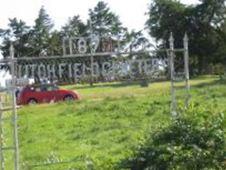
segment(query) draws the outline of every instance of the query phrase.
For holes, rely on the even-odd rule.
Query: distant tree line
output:
[[[200,74],[207,73],[211,66],[225,67],[226,63],[226,11],[225,0],[200,0],[200,3],[196,5],[186,5],[177,0],[152,0],[147,12],[148,18],[145,27],[149,32],[150,36],[156,39],[157,49],[168,48],[168,38],[171,31],[174,35],[176,48],[182,47],[182,41],[185,31],[189,37],[189,46],[191,73],[196,74]],[[101,36],[107,36],[120,39],[124,48],[128,47],[135,48],[140,45],[150,46],[149,38],[145,37],[142,31],[129,31],[123,24],[115,13],[113,13],[106,3],[100,0],[93,9],[89,9],[89,19],[85,22],[81,20],[79,15],[76,15],[68,19],[67,23],[59,30],[54,29],[54,24],[44,8],[42,6],[33,26],[29,26],[23,21],[17,18],[9,19],[8,29],[0,29],[0,38],[3,40],[0,49],[4,57],[9,56],[9,47],[11,40],[15,44],[15,57],[49,55],[62,55],[62,43],[63,37],[88,36],[91,32],[91,31]]]
[[[85,23],[81,20],[79,15],[76,15],[68,19],[67,23],[59,30],[55,30],[53,22],[47,13],[43,6],[42,6],[36,19],[33,27],[28,26],[25,22],[16,18],[9,19],[8,29],[0,29],[0,38],[4,39],[0,47],[4,57],[9,56],[9,50],[10,42],[14,41],[15,53],[15,57],[33,56],[48,55],[62,55],[62,45],[63,37],[65,37],[88,36],[92,32],[100,36],[106,36],[120,40],[124,46],[129,44],[133,44],[134,48],[138,44],[147,43],[148,41],[144,36],[141,31],[133,31],[129,32],[127,28],[123,26],[119,18],[116,14],[112,12],[107,3],[100,1],[93,9],[89,9],[89,18]],[[136,36],[136,42],[132,37]]]
[[[219,65],[225,69],[226,59],[226,8],[226,0],[200,0],[200,3],[196,5],[185,5],[181,3],[177,0],[153,0],[149,8],[148,14],[149,18],[146,25],[149,30],[150,35],[155,38],[158,43],[158,48],[164,48],[168,46],[168,40],[169,34],[171,31],[174,35],[176,47],[180,47],[184,44],[180,43],[183,38],[185,31],[189,37],[189,44],[190,62],[191,64],[190,69],[192,73],[196,73],[201,74],[208,73],[209,69],[214,65],[219,67]],[[223,71],[223,68],[220,69]]]

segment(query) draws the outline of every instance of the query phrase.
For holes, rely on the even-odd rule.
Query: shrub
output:
[[[211,114],[205,110],[201,113],[194,113],[194,110],[190,111],[186,111],[188,113],[175,119],[171,122],[169,126],[161,129],[157,132],[152,134],[146,141],[138,150],[135,154],[134,158],[128,160],[124,162],[124,168],[129,168],[134,170],[151,169],[193,169],[223,169],[224,163],[225,144],[224,140],[223,121],[223,114]]]

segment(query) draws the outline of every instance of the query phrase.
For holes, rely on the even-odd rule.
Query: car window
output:
[[[51,86],[47,86],[47,91],[53,91],[58,90],[58,87],[54,85],[49,85]]]
[[[53,91],[53,90],[52,86],[48,86],[47,89],[47,91]]]
[[[57,85],[53,85],[52,88],[52,90],[58,90],[59,88]]]
[[[37,92],[41,92],[41,88],[40,87],[36,87],[35,90]]]
[[[43,92],[50,91],[54,91],[59,89],[59,87],[55,85],[42,85],[38,87],[30,87],[25,89],[25,90],[37,92]]]
[[[42,92],[47,91],[47,86],[41,86],[40,88]]]

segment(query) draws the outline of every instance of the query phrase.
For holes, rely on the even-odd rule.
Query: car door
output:
[[[54,96],[52,92],[51,87],[48,85],[42,85],[41,88],[40,96],[39,96],[42,102],[52,102],[50,101],[54,100]]]
[[[54,97],[54,101],[60,101],[62,97],[61,98],[61,94],[59,90],[58,86],[54,85],[52,85],[52,94]]]

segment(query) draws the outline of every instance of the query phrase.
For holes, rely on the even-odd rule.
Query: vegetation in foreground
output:
[[[167,169],[192,169],[196,170],[207,169],[222,169],[226,168],[224,164],[225,145],[224,132],[224,126],[223,121],[225,115],[217,113],[213,110],[210,113],[209,110],[199,106],[195,107],[191,107],[184,112],[182,110],[180,116],[171,120],[173,121],[166,127],[158,129],[156,132],[151,132],[151,135],[147,139],[144,144],[138,147],[137,151],[134,157],[126,160],[122,162],[121,167],[127,168],[135,170],[156,169],[166,170]]]
[[[143,88],[135,84],[131,85],[117,84],[105,84],[97,85],[91,88],[84,86],[67,86],[68,89],[77,89],[83,97],[82,101],[71,103],[60,103],[31,106],[22,108],[19,113],[20,160],[22,164],[22,169],[46,170],[79,169],[123,169],[121,165],[123,161],[136,155],[137,147],[142,147],[150,135],[157,132],[165,127],[171,127],[171,117],[169,112],[170,100],[169,90],[171,85],[167,82],[149,84],[149,88]],[[226,113],[226,87],[224,83],[219,82],[217,78],[210,77],[197,79],[191,81],[192,87],[191,93],[192,97],[191,106],[203,108],[208,114],[222,113]],[[184,90],[178,90],[178,98],[183,98]],[[179,101],[178,106],[183,105]],[[200,114],[197,112],[197,120]],[[224,120],[224,131],[226,126]],[[179,83],[179,88],[183,84]]]

